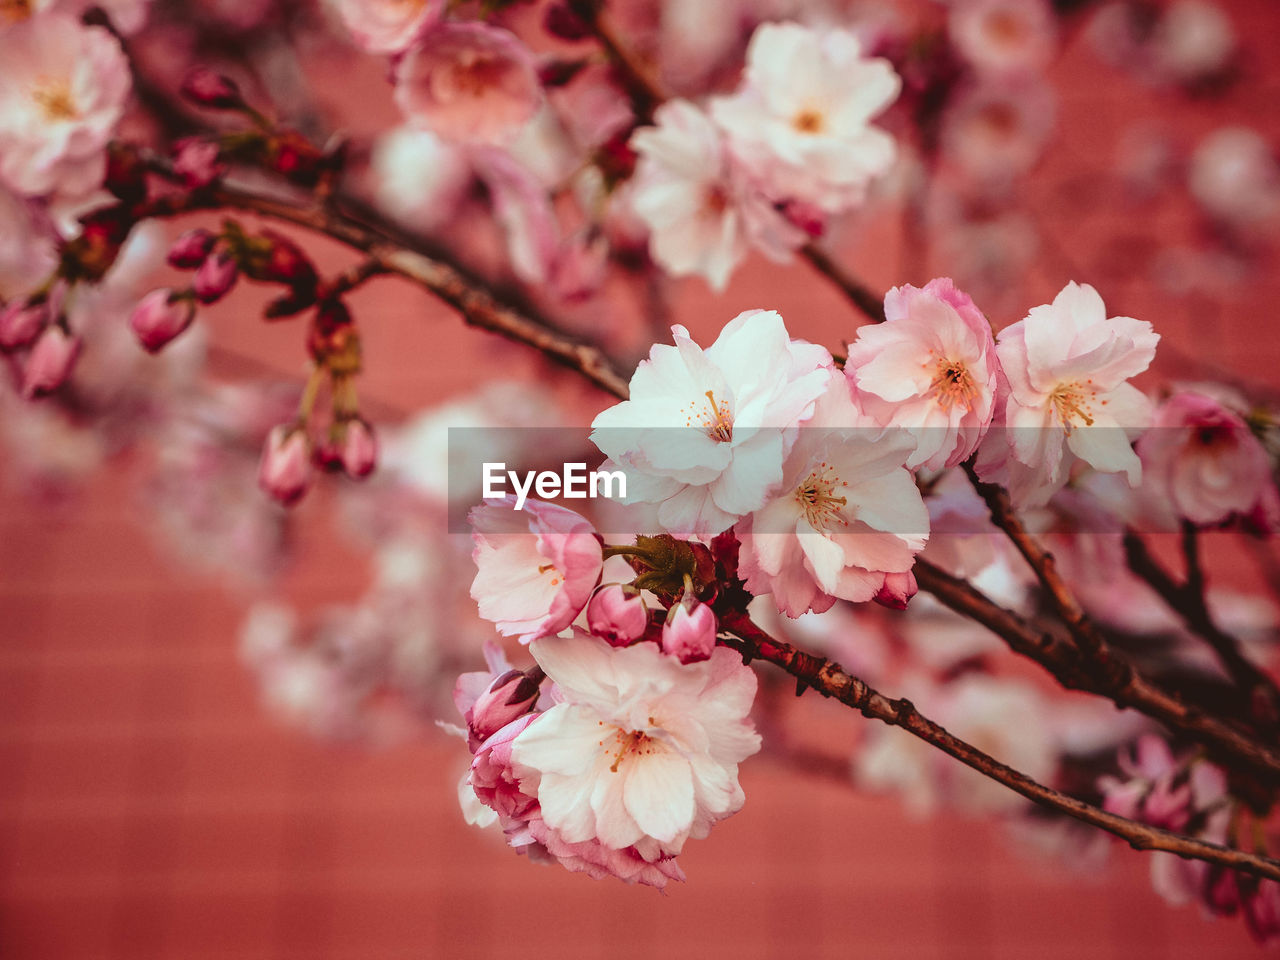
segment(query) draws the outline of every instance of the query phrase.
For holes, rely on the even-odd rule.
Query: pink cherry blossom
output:
[[[543,99],[533,55],[521,41],[506,30],[480,22],[447,23],[434,30],[399,61],[395,71],[395,99],[405,116],[446,139],[475,143],[508,144],[534,116]]]
[[[489,190],[494,217],[503,230],[512,271],[526,283],[541,284],[549,279],[559,250],[560,232],[547,190],[531,170],[518,161],[506,151],[490,147],[472,149],[470,156],[475,172]]]
[[[758,310],[741,313],[724,327],[716,341],[703,351],[682,326],[672,326],[675,346],[653,345],[648,360],[640,362],[630,382],[630,399],[603,411],[593,422],[592,440],[616,464],[628,469],[628,500],[658,504],[656,522],[671,533],[713,535],[729,528],[738,518],[762,506],[771,490],[782,480],[782,464],[795,438],[795,426],[812,414],[814,400],[825,390],[832,358],[826,348],[790,339],[779,313]]]
[[[1071,282],[1058,295],[1052,304],[1033,308],[1026,318],[1001,331],[996,351],[1011,390],[1004,413],[1005,436],[990,435],[995,444],[984,447],[979,468],[985,475],[1000,476],[999,465],[1007,443],[1009,486],[1017,504],[1043,504],[1066,482],[1073,459],[1079,459],[1101,472],[1125,472],[1131,487],[1141,479],[1141,463],[1130,442],[1151,423],[1151,402],[1127,381],[1150,366],[1159,338],[1148,322],[1126,317],[1108,318],[1102,299],[1093,287]]]
[[[763,184],[770,197],[806,201],[832,214],[861,203],[871,182],[888,171],[897,155],[893,138],[869,123],[896,99],[902,84],[887,60],[865,58],[862,44],[852,33],[838,29],[814,30],[794,23],[762,24],[750,39],[743,87],[734,96],[712,101],[712,117],[727,133],[732,154]]]
[[[720,647],[706,661],[685,665],[665,655],[652,643],[616,649],[597,639],[581,636],[535,642],[530,649],[549,677],[557,683],[563,699],[542,714],[515,741],[511,756],[523,790],[537,793],[543,820],[568,844],[596,840],[612,850],[633,847],[647,861],[679,853],[687,839],[705,837],[714,823],[738,811],[745,799],[737,780],[738,764],[759,749],[760,740],[747,716],[756,690],[755,676],[735,652]]]
[[[355,41],[361,48],[370,53],[393,54],[406,50],[442,19],[446,5],[442,0],[335,0],[342,21]]]
[[[51,195],[84,196],[100,185],[105,173],[105,147],[121,117],[130,89],[129,67],[117,40],[103,28],[83,26],[77,19],[60,13],[47,13],[27,19],[0,33],[0,124],[0,180],[17,193],[31,197]]]
[[[961,56],[981,72],[1000,74],[1023,74],[1038,71],[1048,64],[1054,53],[1055,32],[1053,12],[1047,0],[959,0],[952,5],[949,22],[951,39]]]
[[[722,135],[705,113],[686,100],[672,100],[655,111],[656,126],[638,129],[629,143],[639,156],[630,196],[632,211],[650,230],[650,252],[657,263],[674,276],[702,275],[715,291],[724,289],[732,272],[753,246],[775,260],[784,260],[809,237],[789,222],[753,183],[743,166],[727,154]]]
[[[1198,524],[1218,524],[1237,514],[1249,514],[1273,486],[1268,454],[1239,414],[1208,394],[1190,390],[1174,394],[1157,408],[1151,428],[1139,440],[1136,447],[1144,468],[1143,489],[1164,499],[1177,515]]]
[[[1153,734],[1145,734],[1134,744],[1132,756],[1122,750],[1117,761],[1126,780],[1108,775],[1099,778],[1098,785],[1103,794],[1103,810],[1176,832],[1183,830],[1191,816],[1192,793],[1190,784],[1184,773],[1184,764],[1176,760],[1165,740]]]
[[[601,575],[602,546],[593,526],[579,514],[556,505],[530,499],[517,511],[514,496],[499,500],[490,500],[470,512],[469,520],[472,527],[473,557],[478,569],[470,591],[482,617],[494,623],[501,635],[518,636],[522,643],[558,633],[570,625],[586,605]]]
[[[790,617],[828,610],[838,598],[854,601],[869,601],[884,589],[886,573],[908,573],[928,535],[928,514],[912,475],[904,466],[914,447],[914,440],[904,431],[880,428],[856,407],[844,376],[832,370],[828,386],[786,460],[782,482],[768,501],[739,526],[739,572],[753,594],[771,593],[779,609]]]
[[[1031,170],[1040,158],[1054,126],[1055,102],[1053,91],[1041,81],[1026,81],[1015,84],[987,80],[960,89],[950,100],[941,119],[940,145],[943,160],[965,186],[980,192],[1000,194],[1007,192],[1013,180]]]
[[[860,327],[856,341],[850,345],[845,373],[856,390],[860,407],[882,425],[905,428],[918,443],[906,466],[938,470],[956,465],[974,452],[994,417],[999,372],[990,325],[971,299],[946,278],[933,280],[922,289],[907,285],[890,290],[885,299],[886,323]]]

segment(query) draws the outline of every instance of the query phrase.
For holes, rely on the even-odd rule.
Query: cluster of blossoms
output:
[[[1217,620],[1248,637],[1276,619],[1205,594],[1179,624],[1128,568],[1133,532],[1280,527],[1269,414],[1217,384],[1189,383],[1153,400],[1130,382],[1150,368],[1160,338],[1146,321],[1109,314],[1094,288],[1074,283],[998,333],[971,296],[946,277],[888,291],[880,323],[859,328],[844,358],[792,335],[774,310],[742,312],[705,347],[681,324],[637,366],[626,399],[595,417],[591,441],[627,479],[622,542],[606,543],[605,522],[541,500],[492,499],[470,512],[475,576],[464,612],[460,549],[444,540],[444,440],[408,429],[382,453],[356,399],[362,340],[345,295],[374,275],[396,272],[440,296],[478,324],[536,344],[591,376],[618,331],[606,284],[630,278],[659,314],[665,278],[698,275],[719,291],[753,250],[783,262],[834,232],[882,192],[902,191],[908,229],[937,230],[966,291],[1007,287],[1032,248],[1014,189],[1043,155],[1055,111],[1044,73],[1057,48],[1057,19],[1049,0],[955,0],[918,31],[887,20],[770,22],[772,3],[656,4],[661,42],[649,61],[624,55],[593,0],[544,4],[537,29],[521,31],[519,5],[491,3],[477,20],[438,0],[330,0],[333,20],[361,51],[388,59],[389,95],[404,123],[366,144],[323,146],[252,107],[236,82],[208,68],[171,78],[182,129],[155,152],[118,140],[130,108],[131,40],[148,13],[145,1],[21,3],[0,37],[0,346],[21,398],[53,397],[39,414],[110,433],[89,461],[153,426],[165,451],[148,491],[161,527],[209,563],[268,572],[283,555],[285,512],[244,494],[247,474],[278,504],[298,503],[321,468],[363,479],[385,462],[353,519],[375,551],[377,575],[358,603],[304,619],[275,604],[254,608],[241,648],[271,710],[322,737],[373,740],[400,735],[439,713],[441,692],[484,640],[488,671],[463,674],[451,691],[472,760],[460,792],[469,821],[497,825],[517,851],[585,873],[659,886],[684,877],[678,854],[745,803],[737,767],[763,747],[749,714],[757,691],[748,626],[817,645],[1035,781],[1069,787],[1131,821],[1242,849],[1239,821],[1267,830],[1258,784],[1142,724],[1054,703],[1022,678],[999,675],[990,638],[918,592],[923,560],[1037,623],[1037,579],[990,523],[989,485],[1043,538],[1092,617],[1114,635],[1166,642],[1176,668],[1194,662],[1188,637]],[[225,304],[241,279],[275,287],[264,320],[303,316],[310,373],[300,399],[250,387],[199,392],[189,382],[203,354],[196,305]],[[1095,40],[1151,80],[1200,89],[1224,81],[1236,37],[1203,0],[1177,0],[1155,16],[1144,3],[1108,3],[1095,20]],[[1190,192],[1228,245],[1256,251],[1280,215],[1280,168],[1261,137],[1230,129],[1207,138],[1189,165]],[[909,804],[1003,813],[1026,807],[1013,793],[919,741],[877,726],[862,739],[851,766],[859,785],[901,791]],[[237,206],[339,238],[369,259],[328,278],[292,236],[229,219],[190,228],[161,251],[191,282],[144,292],[134,254],[147,219]],[[1260,939],[1280,936],[1280,886],[1165,856],[1152,862],[1158,890],[1243,916]],[[474,407],[441,409],[448,422],[526,427],[566,417],[515,387]],[[227,47],[272,22],[268,0],[236,12],[202,11]],[[1228,714],[1240,729],[1272,731],[1265,685],[1246,679],[1250,702]],[[540,305],[592,336],[591,345],[562,342]],[[535,662],[514,670],[476,613]],[[617,11],[643,48],[648,14]],[[237,72],[248,90],[287,70]],[[190,107],[218,119],[188,136]],[[469,243],[482,218],[501,234]]]

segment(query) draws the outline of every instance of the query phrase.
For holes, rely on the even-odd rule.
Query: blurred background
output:
[[[378,711],[377,720],[317,714],[328,677],[272,667],[253,638],[296,628],[341,631],[378,603],[425,622],[423,660],[479,670],[483,624],[461,637],[437,637],[429,621],[453,630],[447,606],[466,602],[468,544],[444,533],[443,517],[406,506],[384,486],[362,496],[324,483],[288,517],[256,500],[253,445],[234,466],[218,461],[188,431],[158,437],[159,459],[95,425],[32,410],[4,397],[0,512],[0,956],[7,958],[206,958],[625,957],[1234,957],[1258,952],[1241,925],[1166,905],[1150,887],[1147,857],[1113,844],[1106,858],[1068,858],[1014,840],[1003,826],[948,812],[917,820],[896,799],[858,792],[840,764],[863,721],[832,704],[806,703],[797,721],[827,759],[802,765],[766,755],[744,764],[745,809],[681,855],[689,881],[659,892],[531,865],[460,818],[456,786],[468,758],[460,743],[433,732],[431,719],[454,721],[444,696]],[[1052,130],[995,199],[942,189],[930,196],[900,184],[826,242],[875,290],[952,273],[1001,328],[1052,297],[1068,279],[1094,284],[1112,313],[1150,320],[1164,339],[1144,387],[1213,377],[1274,400],[1280,359],[1274,157],[1280,138],[1280,6],[1272,0],[1219,0],[1160,56],[1125,55],[1174,4],[1088,4],[1064,18],[1046,80],[1054,92]],[[412,476],[411,457],[443,456],[438,426],[474,416],[473,407],[435,413],[435,435],[395,432],[420,411],[469,398],[494,381],[517,384],[482,403],[536,423],[543,403],[565,422],[585,424],[606,401],[520,349],[462,326],[451,312],[399,279],[373,281],[349,298],[365,337],[364,411],[390,439],[391,470]],[[672,287],[669,314],[705,338],[743,308],[779,308],[793,333],[838,349],[862,320],[805,265],[779,266],[754,257],[717,296],[698,278]],[[292,383],[291,402],[306,371],[297,327],[261,323],[262,291],[243,287],[201,316],[201,364],[214,385]],[[328,122],[360,141],[397,122],[381,62],[331,42],[299,45],[295,66]],[[1225,538],[1209,537],[1210,581],[1244,593],[1263,589],[1267,571]],[[574,319],[631,363],[655,333],[642,325],[593,328],[589,301]],[[1017,148],[1021,120],[1009,112],[986,117],[996,159]],[[388,560],[401,528],[434,526],[425,546]],[[336,245],[300,237],[326,272],[351,263]],[[405,612],[391,587],[431,577],[434,592]],[[908,19],[931,5],[881,3],[874,9]],[[640,314],[631,290],[607,287],[602,297]],[[165,224],[156,245],[206,217]],[[1212,137],[1233,128],[1252,132],[1223,146]],[[452,579],[422,572],[433,564],[452,568]]]

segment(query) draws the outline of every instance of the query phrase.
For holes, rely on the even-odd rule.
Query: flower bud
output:
[[[16,300],[0,309],[0,350],[7,351],[14,350],[28,345],[33,342],[47,324],[48,316],[47,302],[42,300],[34,304],[26,300]]]
[[[201,265],[212,250],[217,238],[212,232],[203,228],[197,228],[185,232],[175,241],[167,256],[167,262],[176,268],[193,269]]]
[[[1235,872],[1218,866],[1212,866],[1205,876],[1202,893],[1205,905],[1214,913],[1221,916],[1234,916],[1240,907],[1240,893]]]
[[[361,479],[368,476],[376,467],[378,450],[376,437],[371,426],[363,418],[355,417],[348,421],[341,453],[341,460],[343,468],[348,475],[354,479]]]
[[[214,142],[195,137],[182,140],[177,146],[173,169],[188,189],[204,188],[226,173],[226,166],[220,162],[220,147]]]
[[[910,570],[904,573],[890,573],[885,575],[885,580],[880,590],[873,599],[878,603],[889,608],[899,610],[905,610],[910,599],[915,596],[918,591],[918,586],[915,576]]]
[[[229,78],[205,67],[196,67],[187,74],[180,89],[180,94],[197,105],[217,109],[240,109],[246,104],[236,83]]]
[[[686,664],[710,659],[714,650],[718,625],[714,614],[706,604],[699,603],[686,596],[671,611],[662,631],[662,648],[664,652],[679,659],[681,663]]]
[[[164,287],[148,293],[136,306],[130,317],[130,326],[144,348],[151,353],[155,353],[187,329],[195,318],[195,304],[187,297],[179,295]]]
[[[1280,884],[1275,881],[1263,879],[1250,884],[1250,888],[1243,899],[1243,913],[1245,924],[1255,940],[1261,944],[1268,944],[1280,938]]]
[[[486,690],[465,714],[472,751],[503,727],[527,713],[534,707],[540,692],[540,682],[522,672],[514,669],[495,678]]]
[[[139,203],[147,198],[146,167],[137,148],[124,142],[114,141],[107,146],[107,166],[103,186],[116,197],[126,203]]]
[[[238,276],[238,267],[234,256],[227,250],[218,250],[208,256],[197,271],[193,281],[193,288],[197,299],[202,303],[211,304],[222,298],[234,285]]]
[[[643,635],[648,624],[648,615],[645,603],[639,591],[629,584],[607,584],[598,589],[593,595],[587,606],[587,621],[590,632],[616,646],[627,646]]]
[[[24,399],[38,398],[53,392],[67,380],[73,367],[81,346],[79,338],[71,336],[58,325],[50,325],[35,343],[28,357],[23,378],[22,395]]]
[[[259,280],[285,284],[302,289],[313,288],[317,281],[316,271],[311,261],[296,243],[287,237],[270,230],[263,230],[262,239],[270,242],[270,251],[260,266],[256,264],[250,275]]]
[[[261,458],[258,481],[261,489],[274,499],[289,507],[299,501],[308,489],[312,475],[309,439],[304,430],[294,425],[280,425],[273,428],[268,435]]]

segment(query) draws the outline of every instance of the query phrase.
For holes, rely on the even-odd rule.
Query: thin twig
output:
[[[920,589],[932,594],[947,607],[983,625],[1002,638],[1011,649],[1045,667],[1063,687],[1105,696],[1119,706],[1136,709],[1178,732],[1204,745],[1213,756],[1239,763],[1272,784],[1280,782],[1280,753],[1226,722],[1180,700],[1134,670],[1117,652],[1111,654],[1123,668],[1114,675],[1097,672],[1078,646],[1035,627],[1015,613],[999,605],[968,583],[917,557],[913,571]]]
[[[721,627],[739,638],[733,645],[748,659],[762,659],[779,666],[803,685],[861,712],[865,716],[902,729],[1041,806],[1104,830],[1122,839],[1135,849],[1166,851],[1185,858],[1201,860],[1269,879],[1280,879],[1280,861],[1169,832],[1112,814],[1051,788],[1002,763],[944,729],[921,714],[908,699],[889,699],[833,662],[799,650],[761,630],[745,613],[727,612],[721,617]]]
[[[799,253],[813,268],[826,277],[839,289],[852,304],[872,321],[878,323],[886,319],[882,300],[873,293],[870,289],[841,266],[826,252],[811,242],[802,248]]]
[[[596,347],[573,340],[537,322],[498,300],[490,291],[472,281],[455,268],[417,252],[389,243],[375,231],[342,215],[340,211],[318,208],[224,184],[200,192],[171,194],[154,201],[138,212],[140,216],[169,217],[202,210],[233,208],[303,227],[327,236],[368,255],[360,271],[396,273],[421,286],[455,308],[468,324],[530,346],[557,362],[576,370],[604,391],[624,400],[628,394],[627,381],[615,370],[606,356]]]
[[[1187,580],[1180,584],[1152,555],[1137,531],[1127,530],[1124,535],[1124,545],[1127,562],[1131,571],[1153,588],[1194,634],[1204,640],[1213,650],[1227,673],[1244,691],[1261,698],[1267,707],[1263,719],[1273,730],[1280,717],[1280,690],[1273,679],[1245,656],[1241,650],[1237,639],[1219,628],[1208,610],[1204,592],[1204,580],[1200,565],[1197,536],[1193,527],[1184,527],[1182,538],[1183,551],[1187,562]]]

